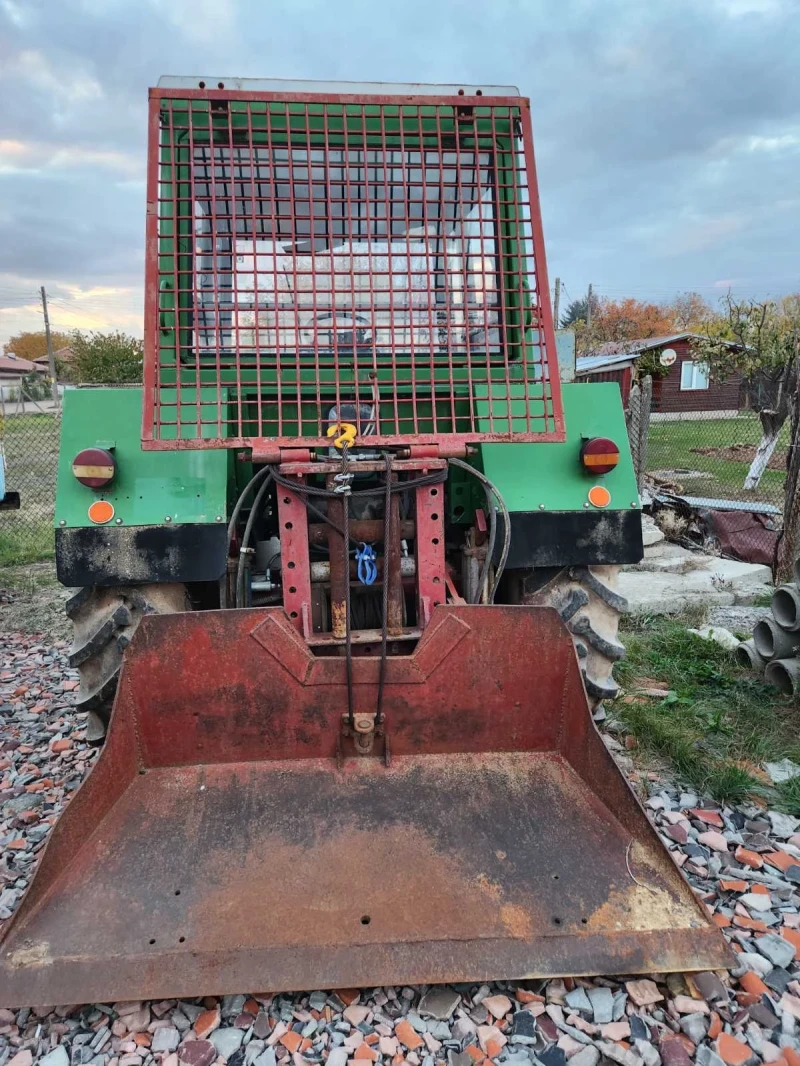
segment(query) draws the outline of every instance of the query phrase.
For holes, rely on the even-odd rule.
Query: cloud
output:
[[[147,90],[161,74],[516,84],[531,98],[550,277],[561,276],[572,296],[592,281],[598,291],[656,298],[694,287],[713,296],[718,278],[734,279],[752,295],[800,287],[794,249],[800,244],[800,207],[797,180],[800,146],[800,98],[795,89],[800,30],[793,0],[654,0],[646,5],[637,0],[562,0],[556,15],[547,0],[497,0],[489,6],[473,0],[405,0],[376,5],[373,0],[227,0],[0,0],[0,89],[4,104],[0,138],[0,270],[9,280],[0,293],[32,292],[44,281],[72,313],[141,325]],[[0,314],[0,332],[14,329],[17,301]]]
[[[145,173],[145,160],[134,155],[111,149],[104,150],[78,145],[68,145],[48,144],[34,141],[0,140],[0,174],[37,174],[45,170],[66,172],[79,168],[106,170],[122,175],[126,178],[143,181]]]

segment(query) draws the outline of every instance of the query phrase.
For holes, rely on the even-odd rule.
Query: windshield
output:
[[[443,349],[454,353],[478,346],[484,354],[500,351],[495,198],[491,153],[440,148],[425,150],[194,146],[196,344],[203,351],[297,352],[306,349],[365,347],[387,352]]]

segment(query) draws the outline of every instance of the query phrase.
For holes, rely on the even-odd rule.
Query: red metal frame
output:
[[[444,485],[419,487],[415,492],[416,500],[415,514],[416,522],[417,608],[418,624],[423,627],[427,625],[435,607],[446,602],[446,578],[444,520]]]
[[[299,495],[279,486],[277,494],[280,529],[283,605],[287,615],[300,634],[307,638],[311,635],[311,589],[307,511],[303,500]],[[302,482],[305,478],[299,477],[297,481]]]
[[[529,101],[522,97],[353,95],[161,88],[150,92],[146,254],[143,446],[148,449],[288,445],[317,447],[325,441],[329,409],[355,399],[347,375],[354,369],[361,405],[378,398],[381,433],[369,436],[369,443],[389,446],[413,442],[456,446],[478,441],[564,440],[564,427],[530,123]],[[159,267],[159,223],[179,215],[174,168],[165,180],[159,158],[163,107],[173,145],[177,131],[187,140],[192,198],[206,232],[195,236],[190,288],[181,287],[185,272]],[[282,104],[284,117],[304,118],[305,141],[293,135],[278,146],[268,125],[265,144],[253,145],[253,111],[246,107],[248,139],[236,141],[230,109],[222,143],[204,141],[190,109],[184,127],[174,126],[170,100],[207,101],[209,109],[227,102]],[[519,135],[502,149],[511,159],[515,178],[502,184],[503,208],[510,208],[534,252],[509,271],[495,226],[500,210],[492,149],[498,143],[497,114],[507,121],[510,108]],[[215,370],[214,398],[204,410],[199,397],[180,407],[164,393],[167,378],[158,360],[162,340],[173,344],[185,371]],[[211,323],[195,324],[192,345],[180,344],[179,326],[159,321],[160,283],[171,283],[175,300],[190,293],[196,319],[206,314]],[[239,404],[237,424],[229,425],[224,390],[229,388],[234,402],[258,390],[276,364],[283,375],[279,401],[253,401],[255,417],[247,426]],[[454,393],[458,366],[465,372],[473,398],[482,376],[500,372],[500,394],[478,414],[476,401],[464,412],[457,408]],[[417,140],[402,126],[388,145],[386,127],[367,135],[367,107],[399,108],[419,121]],[[302,435],[296,422],[300,386],[285,379],[305,366],[314,371],[316,397],[310,397],[317,433]],[[356,108],[338,143],[324,110],[322,142],[310,130],[309,105],[322,103]],[[539,341],[531,343],[523,324],[513,360],[503,337],[512,294],[520,323],[532,305]],[[410,366],[409,411],[399,409],[399,365]],[[443,376],[433,415],[426,379],[435,369]],[[452,123],[454,110],[459,113],[457,140],[445,140],[442,118]],[[435,136],[425,127],[424,164],[421,156],[422,108],[428,123],[435,108]],[[390,388],[378,390],[377,377],[388,361],[393,370]],[[511,418],[511,384],[523,385],[524,397]],[[528,401],[543,395],[545,415],[533,415]],[[299,250],[295,245],[316,240],[327,247]],[[362,344],[355,344],[358,316],[363,324]],[[230,387],[221,383],[223,369],[233,372]],[[213,260],[209,268],[199,265],[203,254]],[[231,267],[218,267],[224,253]]]
[[[417,625],[413,629],[402,626],[402,595],[399,584],[401,530],[399,520],[398,495],[393,495],[393,518],[389,544],[384,544],[382,581],[395,569],[394,601],[390,591],[389,633],[392,639],[416,639],[427,625],[435,608],[446,602],[447,580],[444,527],[444,483],[415,488],[414,537],[416,553],[416,591]],[[342,643],[344,637],[343,582],[347,579],[344,567],[342,537],[328,529],[331,567],[331,631],[323,636],[313,630],[309,545],[308,514],[302,496],[280,485],[277,494],[283,582],[283,606],[291,625],[311,644]],[[338,462],[288,462],[279,467],[281,475],[302,484],[309,475],[324,475],[332,488],[334,475],[340,470]],[[393,461],[393,476],[408,475],[414,477],[443,469],[447,462],[440,459],[408,459]],[[337,528],[342,526],[343,499],[328,501],[328,516]],[[360,643],[380,640],[379,631],[360,631]],[[362,462],[358,464],[362,472],[383,470],[383,463]],[[339,609],[334,604],[335,599],[341,602]]]

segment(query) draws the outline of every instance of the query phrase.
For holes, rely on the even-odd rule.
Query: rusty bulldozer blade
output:
[[[7,1006],[178,997],[248,991],[719,968],[731,963],[729,950],[657,837],[591,722],[572,642],[556,613],[548,608],[439,606],[413,655],[391,657],[387,665],[384,733],[364,756],[342,732],[346,666],[342,658],[314,657],[279,608],[146,617],[127,655],[108,740],[94,769],[57,823],[31,886],[0,940],[0,1004]],[[364,657],[354,660],[356,712],[374,714],[379,662]]]

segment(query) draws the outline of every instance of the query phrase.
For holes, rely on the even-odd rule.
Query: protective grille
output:
[[[258,442],[312,446],[327,444],[327,429],[341,421],[353,422],[371,445],[563,438],[553,327],[549,307],[527,102],[518,98],[448,97],[331,97],[160,89],[151,91],[144,424],[143,441],[151,447],[208,447]]]

